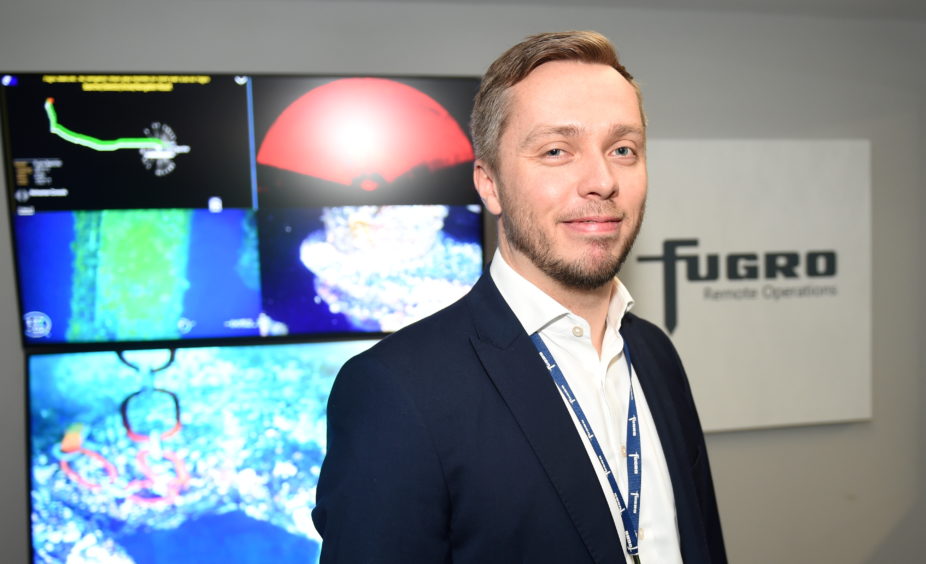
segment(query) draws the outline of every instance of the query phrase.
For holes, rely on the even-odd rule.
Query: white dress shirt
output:
[[[592,428],[614,474],[623,499],[627,503],[626,425],[630,384],[620,328],[622,318],[633,304],[632,296],[618,279],[609,307],[600,358],[591,340],[591,330],[586,320],[574,314],[513,270],[496,249],[490,268],[490,274],[501,294],[529,335],[538,332],[559,366]],[[641,483],[639,533],[639,557],[644,563],[682,564],[673,490],[661,444],[646,400],[635,372],[632,381],[640,428],[643,471]],[[611,492],[611,487],[588,438],[567,400],[563,398],[597,475],[620,539],[625,538],[619,507]],[[622,542],[626,559],[627,545]]]

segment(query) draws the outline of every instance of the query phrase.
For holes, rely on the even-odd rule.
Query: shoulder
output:
[[[467,295],[451,305],[384,338],[360,356],[378,358],[385,362],[395,361],[399,359],[434,354],[440,349],[454,348],[468,342],[468,338],[473,334],[473,314],[468,304],[471,298]]]
[[[384,338],[370,348],[349,360],[342,368],[335,382],[335,388],[343,388],[350,381],[362,381],[365,387],[376,381],[382,385],[397,386],[415,396],[425,393],[441,381],[446,385],[451,375],[472,370],[473,349],[471,340],[477,334],[474,319],[478,314],[472,305],[473,297],[471,293],[449,306]]]
[[[642,344],[649,347],[654,347],[664,349],[675,354],[675,348],[669,336],[659,327],[655,324],[643,318],[631,313],[627,313],[624,317],[622,321],[621,333],[633,344]]]
[[[482,364],[478,349],[486,343],[503,348],[524,331],[488,276],[484,275],[467,295],[444,309],[388,336],[372,347],[348,361],[342,368],[335,380],[332,396],[336,398],[358,394],[376,394],[387,388],[404,395],[425,412],[444,410],[456,413],[463,398],[480,397],[491,383]]]
[[[474,338],[499,343],[509,342],[516,336],[520,326],[487,271],[466,295],[447,307],[386,337],[362,356],[378,358],[387,363],[421,361],[439,355],[446,357],[471,352],[471,343]]]
[[[671,382],[672,391],[690,394],[688,378],[681,359],[676,348],[670,338],[660,327],[649,321],[633,314],[627,313],[622,322],[621,332],[626,340],[632,355],[634,365],[643,379],[649,380],[656,377],[665,382]]]

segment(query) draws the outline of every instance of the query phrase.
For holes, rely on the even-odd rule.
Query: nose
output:
[[[595,198],[604,200],[609,199],[617,195],[619,188],[617,165],[609,160],[605,154],[588,154],[582,160],[578,190],[581,197]]]

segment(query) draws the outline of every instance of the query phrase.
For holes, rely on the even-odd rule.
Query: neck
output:
[[[501,244],[500,249],[503,259],[518,273],[566,308],[573,313],[586,320],[591,328],[591,340],[596,350],[600,356],[610,302],[615,289],[615,285],[613,280],[599,287],[588,289],[581,289],[564,285],[537,268],[529,259],[520,254],[509,253]]]

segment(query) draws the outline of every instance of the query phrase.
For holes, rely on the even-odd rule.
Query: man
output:
[[[533,35],[503,54],[487,71],[475,102],[472,124],[476,156],[474,183],[488,211],[498,217],[498,248],[489,270],[466,297],[443,311],[397,333],[345,364],[334,385],[328,407],[328,452],[319,481],[314,521],[323,538],[322,562],[582,563],[586,562],[715,563],[726,560],[704,440],[684,370],[668,338],[653,325],[627,312],[633,300],[616,275],[641,225],[646,191],[645,126],[638,88],[604,37],[590,31]]]

